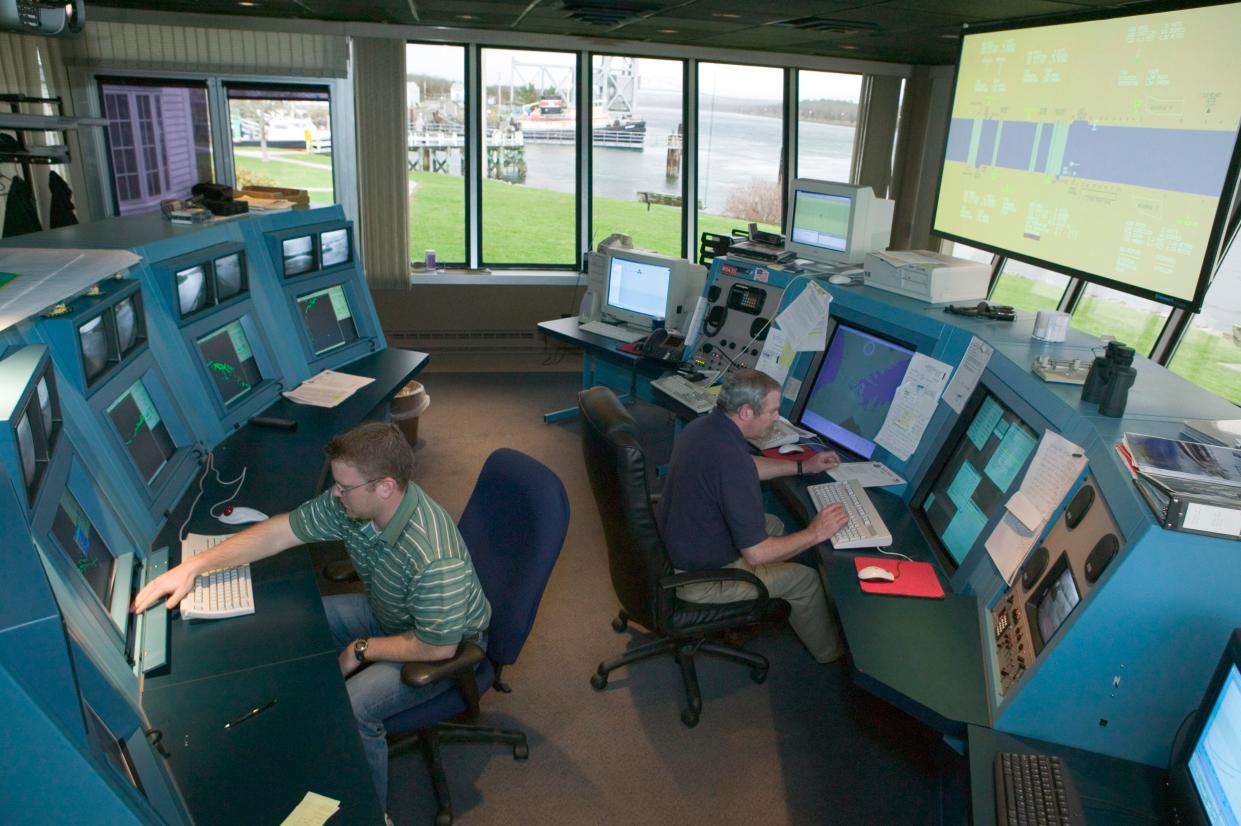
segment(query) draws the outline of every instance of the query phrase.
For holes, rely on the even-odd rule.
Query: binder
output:
[[[1155,476],[1140,472],[1135,475],[1135,484],[1163,528],[1225,538],[1241,541],[1241,494],[1236,487]]]

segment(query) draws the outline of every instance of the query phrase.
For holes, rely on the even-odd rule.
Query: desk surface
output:
[[[142,703],[151,725],[163,732],[171,770],[197,823],[280,822],[309,790],[343,801],[340,822],[382,822],[382,810],[376,798],[327,625],[308,549],[298,547],[252,565],[256,613],[219,622],[171,619],[169,665],[144,679]],[[222,477],[229,480],[246,468],[246,479],[235,502],[272,514],[286,511],[324,489],[326,463],[322,447],[331,436],[367,419],[382,416],[382,405],[426,364],[427,354],[390,349],[365,356],[342,371],[377,379],[335,408],[314,408],[280,399],[263,413],[298,421],[298,429],[290,431],[245,425],[213,451]],[[208,514],[221,488],[210,483],[190,522],[190,530],[211,534],[235,532]],[[199,490],[194,484],[174,510],[155,544],[171,546],[173,560],[180,558],[176,533]],[[223,723],[275,698],[275,707],[227,731]]]
[[[880,555],[873,549],[835,551],[824,545],[819,557],[838,612],[859,681],[942,731],[963,730],[963,724],[990,725],[982,656],[982,609],[975,597],[952,594],[944,575],[938,574],[947,594],[942,600],[863,593],[852,560],[857,556]],[[932,552],[899,496],[869,487],[870,498],[894,537],[892,549],[939,568]],[[773,488],[799,519],[807,522],[814,509],[805,492],[806,484],[827,479],[796,477],[776,480]]]
[[[1040,753],[1059,756],[1064,762],[1079,796],[1087,823],[1091,826],[1126,826],[1166,822],[1168,812],[1164,784],[1167,773],[1151,766],[1032,739],[1018,737],[971,725],[968,731],[969,767],[974,826],[991,826],[996,823],[993,763],[996,752]]]

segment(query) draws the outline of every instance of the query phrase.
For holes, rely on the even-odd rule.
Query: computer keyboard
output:
[[[705,413],[712,409],[716,404],[717,393],[710,392],[706,387],[691,382],[681,375],[674,373],[652,380],[651,384],[696,413]]]
[[[649,333],[636,331],[629,328],[596,320],[579,324],[579,330],[624,342],[633,342],[645,337]]]
[[[1001,752],[995,755],[994,767],[997,823],[1001,826],[1079,826],[1086,823],[1080,803],[1060,759],[1054,756],[1034,754]]]
[[[179,605],[182,619],[221,619],[251,614],[255,612],[250,567],[249,563],[229,568],[212,571],[198,576],[191,591]],[[182,542],[182,562],[194,557],[224,540],[228,536],[210,536],[191,534]]]
[[[764,433],[750,441],[758,450],[765,450],[790,444],[794,444],[799,441],[801,437],[797,430],[788,422],[782,418],[778,418]]]
[[[878,514],[860,482],[855,479],[807,486],[807,491],[817,511],[821,511],[831,503],[843,503],[850,521],[831,538],[832,545],[837,549],[845,549],[879,547],[891,544],[892,538],[890,531]]]

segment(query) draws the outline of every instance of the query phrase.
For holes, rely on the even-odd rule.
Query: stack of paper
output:
[[[1241,487],[1241,451],[1233,448],[1130,433],[1126,433],[1123,442],[1138,471],[1151,475]]]
[[[296,389],[282,393],[285,397],[297,403],[329,408],[338,405],[362,387],[373,382],[373,378],[361,377],[329,370],[324,371],[300,384]]]

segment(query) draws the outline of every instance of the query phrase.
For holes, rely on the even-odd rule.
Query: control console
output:
[[[715,277],[706,291],[707,308],[703,320],[702,333],[691,362],[700,370],[725,370],[733,366],[751,368],[755,366],[761,353],[771,323],[779,309],[784,297],[784,287],[789,278],[785,273],[728,261],[718,261],[714,264]]]

